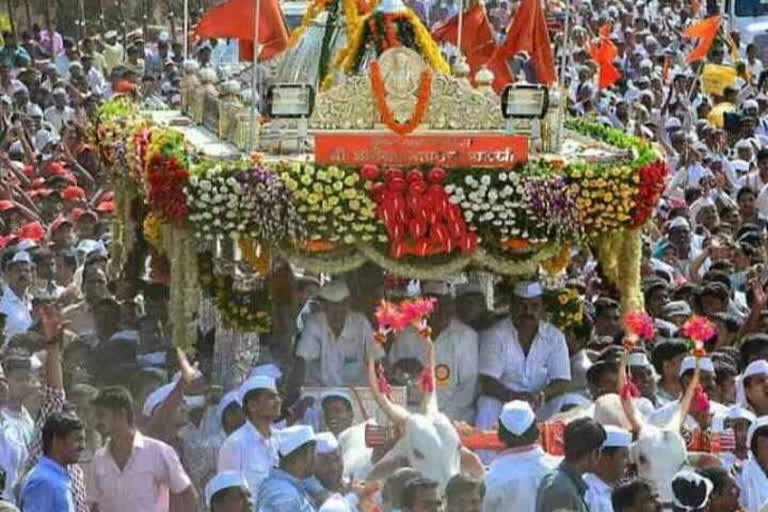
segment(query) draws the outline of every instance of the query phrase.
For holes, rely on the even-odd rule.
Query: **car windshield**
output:
[[[768,1],[764,0],[735,0],[735,15],[739,17],[755,17],[768,15]]]

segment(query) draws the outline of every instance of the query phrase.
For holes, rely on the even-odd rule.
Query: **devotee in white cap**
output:
[[[274,379],[266,376],[254,376],[242,383],[238,391],[238,400],[242,405],[246,420],[244,424],[230,435],[219,450],[217,470],[221,472],[226,471],[239,471],[244,473],[250,489],[258,490],[263,480],[268,476],[270,468],[274,467],[278,461],[277,446],[273,424],[281,415],[281,402]]]
[[[505,404],[500,412],[497,429],[499,439],[506,449],[494,459],[485,477],[486,492],[483,503],[483,512],[504,512],[513,510],[517,512],[534,512],[536,505],[536,490],[545,475],[555,468],[558,463],[557,459],[545,453],[538,444],[539,431],[536,424],[536,416],[528,402],[515,400]]]
[[[277,450],[279,454],[279,464],[271,469],[268,476],[259,489],[256,510],[267,512],[287,510],[298,512],[309,512],[317,510],[310,496],[310,492],[302,485],[303,481],[312,475],[314,464],[316,442],[314,430],[310,426],[298,425],[283,429],[276,435],[277,441]]]
[[[243,473],[234,471],[226,471],[216,474],[207,484],[205,488],[205,503],[208,509],[212,512],[246,512],[250,510],[252,506],[252,496],[246,479]]]
[[[590,512],[613,512],[611,497],[614,486],[625,477],[629,463],[629,448],[632,442],[632,434],[625,429],[610,425],[605,425],[606,438],[602,445],[598,465],[594,473],[586,473],[583,477],[587,487],[584,499],[588,506]]]
[[[759,359],[749,364],[745,369],[742,375],[740,384],[743,388],[745,405],[757,416],[761,416],[768,415],[768,376],[768,362],[763,359]]]
[[[340,446],[335,436],[329,432],[323,432],[315,435],[315,453],[314,476],[331,495],[320,508],[320,512],[356,512],[359,500],[354,492],[347,493],[346,486],[343,479],[344,467]]]
[[[457,316],[451,287],[445,281],[422,281],[421,286],[422,294],[436,299],[435,307],[429,319],[435,350],[435,383],[439,409],[451,419],[459,421],[472,422],[475,416],[474,404],[477,386],[479,349],[477,332],[461,321]],[[420,361],[423,366],[426,362],[426,352],[423,339],[415,328],[410,327],[396,335],[389,352],[388,359],[393,366],[400,360],[412,358]]]
[[[536,281],[522,281],[515,284],[510,306],[510,314],[482,333],[480,341],[478,414],[476,422],[479,429],[491,429],[498,418],[503,403],[516,399],[528,401],[538,408],[547,401],[563,394],[571,378],[569,354],[565,338],[562,332],[544,320],[544,309],[541,284]]]
[[[720,458],[724,467],[729,469],[735,466],[740,470],[741,465],[751,456],[747,440],[749,428],[757,421],[757,417],[749,410],[739,405],[730,406],[723,416],[716,416],[713,421],[713,430],[722,425]],[[732,446],[726,447],[723,439],[731,435],[733,438]]]
[[[699,378],[699,382],[703,389],[708,395],[713,396],[713,391],[715,384],[715,370],[712,360],[708,357],[703,357],[698,359],[692,356],[688,356],[682,361],[679,372],[680,382],[683,390],[685,390],[693,377],[697,363],[700,371]],[[679,409],[680,403],[680,399],[668,403],[659,408],[647,417],[648,422],[654,425],[662,427],[666,426],[673,418]],[[710,413],[713,415],[720,415],[725,413],[727,409],[724,405],[709,399]],[[700,428],[700,426],[694,417],[689,413],[686,417],[683,423],[684,427],[690,430],[694,430]]]
[[[296,348],[298,380],[306,385],[324,386],[328,387],[339,386],[365,385],[367,381],[366,365],[369,359],[379,360],[384,357],[384,350],[374,339],[372,326],[365,316],[348,308],[349,288],[343,281],[332,281],[321,288],[318,294],[319,303],[318,310],[309,316]]]

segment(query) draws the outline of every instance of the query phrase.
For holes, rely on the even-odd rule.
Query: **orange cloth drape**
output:
[[[470,80],[474,85],[474,76],[482,66],[488,67],[498,79],[494,79],[494,87],[498,82],[502,87],[513,80],[506,62],[497,60],[491,60],[498,47],[494,39],[493,30],[482,3],[478,2],[463,12],[461,43],[461,50],[465,54],[470,70]],[[456,45],[458,40],[458,14],[438,23],[432,28],[432,35],[435,40],[448,42]]]
[[[510,59],[518,52],[523,51],[528,53],[533,61],[537,82],[544,84],[553,84],[556,80],[553,52],[549,37],[546,21],[540,0],[523,0],[517,10],[513,21],[508,28],[506,36],[504,41],[497,51],[493,59]]]
[[[261,45],[260,60],[268,60],[286,48],[288,40],[288,32],[277,0],[227,0],[209,9],[205,14],[195,28],[195,34],[202,38],[236,38],[240,40],[240,59],[245,60],[253,60],[253,44],[256,13],[255,1],[260,1],[259,15],[259,41]]]

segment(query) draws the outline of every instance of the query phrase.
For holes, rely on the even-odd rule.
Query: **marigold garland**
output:
[[[307,8],[302,18],[300,25],[295,28],[290,35],[288,42],[288,48],[293,47],[299,40],[306,30],[312,23],[319,13],[326,9],[328,5],[332,0],[313,0]]]
[[[412,116],[406,123],[401,124],[396,121],[392,112],[387,104],[384,86],[380,68],[378,62],[374,60],[370,64],[370,78],[376,104],[382,120],[384,124],[394,132],[402,136],[404,136],[414,131],[422,122],[430,101],[432,79],[432,75],[429,69],[424,69],[421,74],[417,100]]]

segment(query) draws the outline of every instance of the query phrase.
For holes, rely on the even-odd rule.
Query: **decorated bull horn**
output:
[[[642,423],[638,419],[637,411],[634,406],[632,389],[634,385],[627,377],[628,356],[629,354],[628,350],[623,350],[619,366],[618,381],[618,393],[623,412],[630,425],[632,432],[639,433],[642,427]]]
[[[404,425],[409,415],[405,409],[398,405],[393,403],[383,394],[379,388],[376,376],[375,363],[373,360],[368,360],[368,375],[369,385],[374,399],[379,407],[395,425]]]
[[[699,361],[697,358],[693,376],[682,398],[677,412],[670,422],[667,428],[677,432],[679,432],[690,409],[694,395],[695,390],[699,382],[700,372]]]
[[[429,337],[425,337],[424,341],[427,347],[426,362],[425,367],[422,372],[421,382],[423,391],[422,404],[423,414],[428,417],[437,415],[439,411],[435,390],[435,374],[434,370],[435,362],[435,350],[434,345]]]

